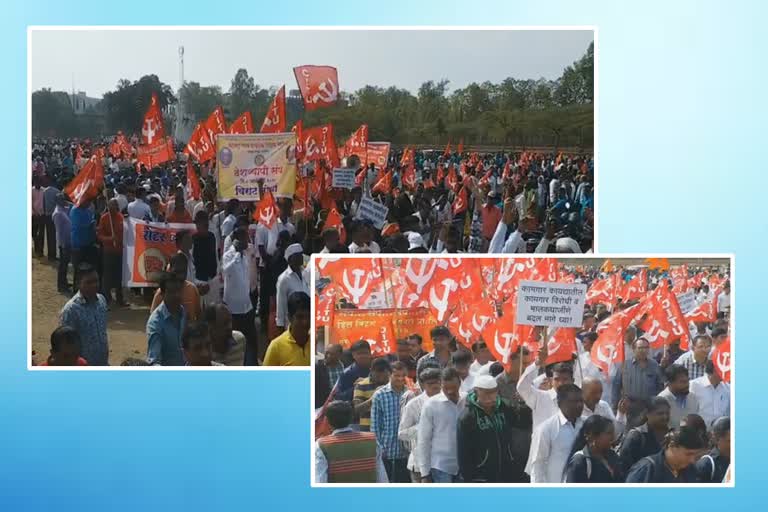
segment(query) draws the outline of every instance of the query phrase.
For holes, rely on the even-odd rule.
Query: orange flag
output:
[[[455,191],[458,186],[458,178],[454,167],[450,166],[448,173],[446,177],[446,183],[448,187]]]
[[[201,196],[201,189],[197,174],[192,163],[189,158],[187,161],[187,177],[186,175],[187,182],[188,192],[191,197],[196,200],[200,200]]]
[[[223,109],[221,106],[217,106],[209,116],[204,125],[207,134],[212,146],[212,150],[211,159],[215,154],[216,136],[221,133],[227,133],[226,122]]]
[[[250,111],[245,111],[231,124],[230,129],[230,134],[250,134],[254,133],[254,126],[252,116]]]
[[[457,215],[467,210],[468,204],[468,197],[467,193],[466,186],[464,186],[457,195],[454,203],[452,209],[453,215]]]
[[[376,182],[372,188],[371,193],[380,192],[384,194],[389,193],[391,189],[392,177],[392,171],[384,172],[380,178]]]
[[[302,138],[301,147],[305,161],[312,161],[325,160],[326,163],[333,168],[337,168],[340,164],[334,136],[333,124],[327,124],[325,125],[309,128],[301,128],[301,134]]]
[[[155,142],[165,137],[165,130],[163,120],[162,111],[161,111],[157,94],[153,92],[151,96],[150,105],[144,117],[142,128],[142,144],[147,145],[151,145]]]
[[[286,107],[285,84],[279,90],[268,109],[264,120],[259,133],[281,133],[286,131]]]
[[[64,192],[72,201],[77,207],[81,206],[84,202],[92,200],[96,198],[104,183],[104,172],[102,164],[98,157],[93,155],[72,181],[64,188]]]
[[[368,132],[368,124],[363,124],[358,128],[346,142],[344,148],[346,157],[355,154],[360,158],[361,165],[367,165],[367,154]]]
[[[215,149],[212,144],[203,123],[198,123],[195,128],[183,152],[193,157],[199,162],[205,162],[214,157]]]
[[[414,154],[412,148],[406,147],[402,155],[400,163],[401,166],[410,165],[414,164]]]
[[[463,152],[464,148],[464,142],[462,137],[458,145],[457,151],[459,154],[460,156]]]
[[[449,157],[451,153],[451,148],[450,139],[444,151],[443,156],[445,157]]]
[[[295,152],[297,161],[302,161],[305,155],[304,150],[303,127],[303,120],[298,120],[291,130],[296,136],[296,145]]]
[[[335,228],[339,233],[340,242],[344,244],[346,240],[346,235],[342,219],[336,208],[332,208],[329,212],[327,216],[325,221],[324,228]]]
[[[731,368],[732,352],[730,338],[729,336],[724,342],[716,346],[712,354],[712,359],[716,371],[723,381],[730,383],[731,379]]]
[[[258,223],[264,225],[267,229],[271,229],[276,222],[278,216],[277,205],[271,191],[267,190],[259,202],[257,207],[253,215],[253,219]]]
[[[312,111],[320,108],[334,105],[338,99],[339,89],[338,73],[336,68],[329,66],[320,66],[306,65],[293,68],[294,72],[302,96],[304,101],[304,107],[306,111]]]
[[[648,264],[650,269],[654,269],[657,268],[661,270],[669,270],[669,261],[665,258],[647,258],[646,261]]]

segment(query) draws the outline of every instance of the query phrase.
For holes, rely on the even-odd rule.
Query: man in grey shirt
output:
[[[53,182],[49,182],[49,184],[43,191],[43,207],[44,213],[43,218],[46,234],[46,240],[48,252],[48,261],[56,261],[57,257],[56,251],[57,247],[57,239],[55,227],[52,218],[56,205],[56,199],[60,191]]]
[[[664,377],[660,365],[653,359],[649,357],[650,345],[646,339],[641,337],[632,342],[633,357],[627,359],[620,365],[616,365],[611,377],[612,387],[612,406],[615,412],[618,406],[618,402],[623,398],[628,401],[627,424],[627,429],[633,428],[638,425],[642,418],[644,406],[664,388]]]

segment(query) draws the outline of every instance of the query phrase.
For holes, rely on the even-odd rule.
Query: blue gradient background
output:
[[[1,37],[4,57],[2,140],[5,146],[4,251],[0,251],[5,289],[0,357],[0,510],[226,510],[275,506],[321,510],[351,506],[371,512],[399,508],[441,510],[446,507],[570,508],[588,503],[611,510],[646,510],[656,504],[686,510],[723,510],[753,506],[765,493],[760,463],[766,453],[759,396],[767,350],[755,317],[766,296],[763,257],[765,179],[766,60],[765,3],[694,1],[592,2],[587,1],[449,2],[267,2],[230,1],[217,3],[139,1],[101,2],[28,1],[5,6]],[[735,252],[737,256],[738,372],[737,485],[735,489],[483,489],[374,490],[309,488],[309,373],[242,372],[224,373],[52,373],[27,371],[26,289],[27,205],[26,26],[54,24],[233,24],[596,25],[599,31],[599,243],[604,252]],[[92,65],[86,56],[73,56],[73,64]],[[255,70],[259,51],[255,48],[252,62],[243,63]]]

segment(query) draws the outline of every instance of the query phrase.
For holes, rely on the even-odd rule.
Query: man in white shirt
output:
[[[485,374],[490,374],[490,367],[493,363],[491,354],[487,347],[486,343],[482,341],[478,341],[472,344],[472,351],[475,359],[470,366],[469,370],[470,374],[475,376]]]
[[[715,370],[713,360],[708,360],[706,364],[704,376],[694,379],[690,383],[690,393],[696,396],[699,403],[699,414],[704,420],[708,429],[711,429],[714,421],[720,417],[726,416],[730,416],[730,385],[722,380],[719,375]]]
[[[534,429],[529,462],[532,468],[531,474],[531,483],[557,483],[562,481],[563,474],[571,448],[584,422],[582,417],[583,407],[582,390],[574,384],[564,384],[558,388],[557,399],[558,410],[556,414]]]
[[[507,234],[508,226],[517,220],[517,211],[511,198],[507,198],[504,203],[504,209],[502,219],[498,226],[490,243],[488,253],[522,253],[526,252],[526,243],[523,237],[524,234],[536,228],[537,222],[534,217],[526,217],[519,222],[516,231],[510,235],[505,243],[505,238]]]
[[[551,385],[549,390],[541,390],[535,383],[539,368],[544,368],[548,354],[546,343],[540,349],[536,361],[527,367],[517,384],[518,393],[525,403],[532,411],[532,429],[534,433],[540,425],[558,413],[557,396],[557,391],[561,386],[574,383],[573,369],[570,365],[561,363],[554,366],[552,370]],[[526,472],[530,475],[532,470],[532,454],[533,446],[531,446]]]
[[[350,254],[361,253],[369,253],[376,254],[381,252],[379,244],[373,240],[373,234],[370,225],[370,221],[358,221],[353,224],[350,229],[350,234],[353,240],[348,246]]]
[[[221,224],[221,237],[223,241],[226,237],[230,235],[235,228],[235,226],[237,219],[237,214],[240,209],[239,201],[236,199],[231,199],[227,202],[226,209],[226,215]]]
[[[282,331],[288,328],[287,300],[290,295],[295,292],[303,292],[311,296],[309,289],[309,276],[308,271],[304,269],[303,252],[303,247],[299,244],[292,244],[285,250],[285,257],[289,267],[278,277],[276,287],[276,325]]]
[[[464,407],[464,397],[460,393],[460,378],[455,369],[449,367],[442,371],[442,390],[439,394],[427,399],[422,409],[417,431],[417,437],[416,456],[420,462],[419,471],[422,483],[451,483],[456,481],[459,472],[457,438],[458,418]]]
[[[717,299],[717,312],[719,316],[722,313],[726,313],[730,312],[730,283],[725,283],[723,290],[719,295]]]
[[[246,228],[239,228],[235,231],[232,245],[222,258],[222,270],[224,281],[224,287],[223,298],[232,315],[233,329],[242,332],[246,339],[246,346],[245,365],[257,365],[257,335],[255,325],[255,311],[252,304],[250,293],[250,273],[248,259],[245,254],[248,247],[248,233]]]
[[[436,368],[425,368],[418,377],[419,385],[423,392],[406,403],[402,413],[398,431],[398,438],[408,446],[410,453],[406,467],[411,471],[411,478],[413,483],[421,483],[421,475],[420,471],[421,463],[416,450],[418,435],[418,425],[424,405],[429,398],[441,392],[441,371]]]
[[[599,415],[611,420],[614,424],[614,439],[617,440],[626,428],[627,419],[626,414],[628,403],[625,399],[619,400],[618,409],[618,415],[614,415],[609,403],[601,399],[603,390],[602,383],[598,379],[591,377],[585,377],[582,384],[584,405],[582,417],[585,421],[590,415]]]
[[[127,210],[129,217],[136,219],[143,220],[151,214],[151,210],[149,205],[145,201],[147,190],[141,186],[136,189],[136,199],[127,205]]]

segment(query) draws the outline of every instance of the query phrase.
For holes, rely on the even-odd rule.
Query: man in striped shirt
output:
[[[390,482],[401,483],[407,483],[411,480],[407,467],[407,451],[398,437],[402,399],[406,390],[405,381],[407,374],[407,369],[401,361],[392,363],[389,383],[378,389],[373,395],[371,411],[371,432],[375,433],[378,443],[382,450],[382,457],[387,473]]]
[[[686,368],[689,374],[689,380],[693,380],[705,375],[705,370],[706,364],[709,358],[709,354],[712,346],[712,341],[710,337],[704,333],[695,337],[693,341],[693,350],[685,353],[675,360],[674,364],[682,366]],[[664,366],[664,358],[662,358],[662,366]]]
[[[385,358],[377,358],[372,362],[369,376],[359,381],[354,387],[353,400],[354,411],[359,419],[359,431],[370,431],[371,419],[371,411],[373,400],[373,395],[378,388],[386,384],[390,378],[391,369],[389,361]]]

